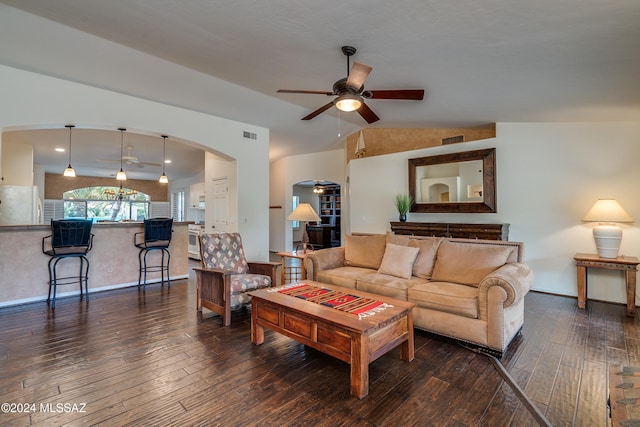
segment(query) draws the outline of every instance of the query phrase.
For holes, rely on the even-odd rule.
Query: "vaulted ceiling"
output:
[[[595,0],[462,0],[458,1],[410,0],[395,2],[384,0],[284,0],[268,1],[246,0],[227,1],[141,0],[0,0],[0,63],[270,128],[270,156],[273,160],[289,155],[339,148],[345,135],[368,125],[357,113],[340,113],[334,107],[310,121],[299,120],[333,98],[312,94],[277,94],[278,88],[330,91],[334,82],[347,75],[347,62],[339,47],[349,44],[359,49],[352,59],[374,67],[365,84],[366,89],[425,89],[424,101],[370,100],[366,102],[381,119],[371,127],[459,127],[501,122],[640,120],[640,3],[636,0],[599,1]]]

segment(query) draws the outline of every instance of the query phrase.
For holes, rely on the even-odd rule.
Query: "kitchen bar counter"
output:
[[[42,253],[42,238],[50,234],[51,228],[49,224],[17,225],[0,226],[0,307],[36,301],[46,300],[48,291],[48,256]],[[143,231],[143,224],[139,222],[100,222],[93,225],[92,232],[95,236],[93,242],[93,247],[88,256],[90,264],[89,279],[89,292],[105,290],[137,285],[139,264],[138,259],[139,249],[134,246],[134,234]],[[171,258],[170,271],[172,280],[188,277],[188,258],[187,254],[188,234],[188,224],[194,222],[174,222],[172,240],[170,246]],[[58,265],[59,276],[72,275],[68,272],[76,273],[79,263],[78,259],[69,258],[61,261]],[[79,284],[58,286],[57,298],[79,294]],[[149,273],[147,283],[160,282],[160,273]],[[148,259],[150,263],[156,262],[152,256],[160,254],[150,254]]]

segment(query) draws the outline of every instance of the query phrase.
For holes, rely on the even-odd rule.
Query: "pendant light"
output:
[[[167,184],[168,182],[168,178],[166,174],[165,173],[166,150],[166,140],[168,136],[166,135],[160,135],[163,139],[163,153],[162,170],[162,174],[159,179],[159,183],[163,184]]]
[[[123,169],[123,134],[125,130],[126,132],[126,128],[118,128],[118,129],[121,133],[121,144],[120,159],[121,167],[119,171],[116,175],[116,180],[121,181],[127,180],[127,177],[125,172]]]
[[[75,177],[76,175],[75,171],[71,165],[71,132],[73,127],[76,127],[73,125],[65,125],[69,130],[69,160],[68,167],[64,170],[63,175],[63,176],[68,177]]]

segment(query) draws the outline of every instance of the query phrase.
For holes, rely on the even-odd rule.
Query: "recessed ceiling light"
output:
[[[58,152],[65,152],[65,149],[63,148],[55,148],[55,151]]]
[[[167,159],[163,162],[167,164],[169,164],[173,162],[169,159]]]

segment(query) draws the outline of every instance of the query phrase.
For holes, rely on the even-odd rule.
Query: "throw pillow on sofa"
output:
[[[371,268],[378,269],[382,260],[385,251],[386,239],[386,235],[346,235],[344,247],[345,249],[345,257],[344,264],[348,266]]]
[[[411,279],[414,263],[419,252],[419,248],[415,247],[402,246],[390,243],[387,243],[382,261],[378,270],[378,273],[385,274],[406,279]]]
[[[419,248],[419,252],[413,266],[413,276],[425,279],[431,279],[436,258],[437,251],[443,239],[442,237],[429,237],[422,239],[411,239],[409,242],[409,246]]]
[[[436,282],[449,282],[467,285],[478,286],[480,281],[489,274],[506,263],[513,249],[512,247],[505,247],[487,244],[477,244],[459,243],[447,241],[443,241],[438,248],[436,261],[433,272],[432,281]]]

